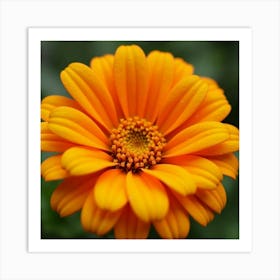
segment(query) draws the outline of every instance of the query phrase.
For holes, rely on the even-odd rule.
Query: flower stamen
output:
[[[118,128],[112,130],[111,136],[110,136],[113,161],[118,164],[117,167],[122,169],[127,172],[131,171],[135,173],[139,172],[141,168],[150,168],[161,161],[162,155],[162,151],[166,141],[162,133],[158,131],[158,127],[147,120],[135,116],[127,119],[121,119]]]

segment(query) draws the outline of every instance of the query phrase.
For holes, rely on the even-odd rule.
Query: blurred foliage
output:
[[[88,65],[92,57],[99,56],[110,53],[113,54],[119,45],[137,44],[143,49],[146,54],[153,50],[157,50],[170,52],[176,57],[180,57],[195,66],[195,74],[212,78],[217,81],[221,88],[223,88],[232,108],[231,114],[223,121],[239,127],[239,43],[235,41],[154,41],[150,42],[142,41],[133,42],[107,41],[41,41],[41,97],[54,94],[69,96],[62,84],[60,80],[60,72],[69,64],[73,62],[80,62]],[[227,205],[220,215],[216,214],[214,219],[207,227],[203,227],[193,220],[191,220],[191,229],[188,238],[197,239],[211,238],[232,239],[239,238],[239,179],[233,180],[225,176],[223,182],[227,195]],[[41,188],[41,238],[101,238],[92,234],[84,232],[80,224],[80,212],[65,218],[62,218],[50,208],[50,196],[59,183],[59,181],[53,182],[46,182],[42,179]],[[158,238],[158,234],[152,228],[148,238]],[[102,238],[113,238],[113,233],[111,232]],[[50,155],[49,153],[42,153],[42,160]]]

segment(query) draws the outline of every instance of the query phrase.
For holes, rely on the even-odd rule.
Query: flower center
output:
[[[163,135],[158,131],[158,127],[144,119],[137,117],[132,117],[127,119],[121,119],[118,128],[113,129],[110,137],[112,154],[114,163],[115,162],[119,164],[117,166],[127,172],[131,171],[135,173],[140,171],[141,168],[150,168],[161,161],[163,148],[166,141]]]

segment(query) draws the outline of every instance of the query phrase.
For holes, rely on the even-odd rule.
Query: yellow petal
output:
[[[122,212],[122,209],[119,210],[114,212],[100,209],[96,204],[94,197],[93,192],[90,192],[83,206],[81,214],[81,222],[84,229],[86,231],[94,233],[98,235],[103,235],[109,232],[114,226],[118,220]]]
[[[190,223],[188,215],[186,212],[177,201],[173,198],[169,197],[170,201],[170,205],[169,210],[165,218],[161,220],[153,222],[154,227],[161,237],[167,239],[171,239],[186,238],[189,232],[190,228]]]
[[[148,55],[147,59],[149,70],[149,90],[148,92],[149,102],[147,103],[146,116],[149,121],[154,122],[158,114],[160,107],[164,104],[172,85],[174,74],[174,60],[173,56],[169,53],[161,52],[157,51],[153,51]]]
[[[196,191],[196,186],[194,181],[192,177],[184,168],[177,165],[171,164],[157,164],[159,165],[155,165],[152,169],[143,169],[142,171],[145,173],[157,178],[165,184],[170,188],[179,193],[183,195],[185,195],[193,193]]]
[[[58,136],[51,131],[49,130],[47,122],[41,122],[41,149],[42,151],[55,152],[63,152],[68,149],[72,147],[73,147],[74,144]]]
[[[205,204],[214,211],[218,213],[221,213],[226,204],[226,193],[223,186],[220,184],[219,184],[216,189],[210,190],[201,190],[201,189],[197,191],[196,196]]]
[[[238,164],[239,166],[238,160],[234,154],[233,153],[229,153],[224,155],[208,157],[208,159],[215,163],[220,169],[222,172],[224,174],[235,179],[237,179],[236,178],[238,171]]]
[[[94,119],[100,123],[109,131],[112,129],[113,125],[116,125],[117,118],[115,106],[112,97],[109,92],[104,83],[94,72],[94,71],[87,66],[81,63],[71,63],[61,74],[61,78],[64,85],[67,90],[71,95],[90,116]]]
[[[207,83],[200,79],[196,76],[189,76],[182,80],[175,87],[170,93],[167,98],[165,105],[159,113],[157,124],[162,132],[166,135],[171,132],[182,124],[191,116],[195,113],[197,109],[203,101],[206,95],[208,87]]]
[[[179,58],[175,58],[174,63],[175,61],[175,69],[173,85],[177,84],[179,81],[187,76],[192,75],[194,71],[194,66],[184,61],[183,59]]]
[[[41,117],[44,121],[48,121],[50,113],[52,112],[52,110],[56,108],[61,106],[65,106],[75,108],[81,110],[81,108],[78,103],[74,100],[63,96],[53,95],[52,95],[44,98],[41,103]]]
[[[106,210],[115,211],[121,208],[126,204],[128,200],[126,192],[126,174],[119,169],[113,169],[104,172],[99,178],[94,189],[94,194],[96,203],[99,208]]]
[[[148,236],[150,228],[150,223],[147,223],[141,220],[136,216],[128,204],[123,211],[119,219],[114,228],[114,234],[117,239],[146,239]]]
[[[141,48],[135,45],[130,46],[120,46],[117,50],[115,55],[114,66],[113,70],[114,74],[115,85],[120,104],[124,113],[125,117],[138,115],[140,117],[144,117],[145,109],[147,101],[148,93],[148,71],[146,58],[144,53]]]
[[[61,162],[62,165],[70,174],[75,176],[80,175],[84,175],[96,172],[109,167],[115,166],[116,164],[112,162],[112,158],[106,153],[99,150],[91,150],[86,148],[78,147],[74,147],[69,149],[63,154]]]
[[[217,122],[203,122],[191,126],[183,130],[177,134],[171,139],[169,140],[164,148],[165,152],[163,157],[170,157],[187,154],[198,152],[206,148],[211,147],[215,145],[223,142],[229,138],[229,132],[225,125],[221,123]]]
[[[61,155],[54,155],[56,156],[52,156],[43,161],[41,165],[41,171],[42,175],[45,180],[46,181],[57,180],[69,177],[70,174],[62,167],[61,162]]]
[[[214,214],[204,205],[194,196],[196,195],[191,195],[183,197],[183,196],[176,195],[176,197],[183,207],[197,222],[204,226],[206,226],[209,222],[213,220],[214,216]]]
[[[167,213],[169,205],[167,194],[163,185],[156,178],[144,173],[134,174],[130,171],[127,175],[127,183],[126,185],[129,202],[135,214],[143,221],[148,222],[155,220],[162,219]]]
[[[48,126],[51,131],[61,137],[69,141],[82,145],[88,146],[105,150],[109,150],[108,146],[109,144],[109,139],[105,135],[101,129],[95,124],[95,122],[86,115],[80,111],[69,107],[59,107],[54,109],[50,116]]]
[[[239,150],[239,130],[235,126],[228,124],[223,124],[226,129],[227,129],[229,134],[229,138],[222,142],[215,145],[210,146],[202,150],[202,148],[198,153],[198,154],[206,156],[213,156],[226,154],[234,152]]]
[[[93,187],[97,178],[93,176],[78,177],[71,177],[64,179],[62,183],[56,188],[52,194],[51,199],[51,206],[53,210],[58,212],[62,218],[72,214],[81,209],[90,191]]]

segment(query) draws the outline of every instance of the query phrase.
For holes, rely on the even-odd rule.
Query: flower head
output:
[[[46,181],[55,180],[63,180],[53,193],[51,199],[51,207],[63,217],[81,210],[81,223],[84,230],[100,235],[104,235],[113,229],[116,238],[147,238],[152,225],[162,238],[186,238],[190,228],[189,216],[205,227],[214,217],[214,213],[220,213],[226,204],[226,192],[221,182],[224,174],[236,179],[238,167],[238,161],[233,152],[239,149],[238,129],[232,125],[220,122],[229,114],[231,108],[222,90],[214,80],[194,75],[192,65],[165,52],[153,51],[147,57],[139,46],[119,46],[114,55],[109,55],[93,58],[89,66],[79,63],[73,63],[61,72],[62,83],[72,98],[56,95],[48,96],[41,101],[41,145],[42,151],[57,152],[43,161],[41,167],[42,175]]]

